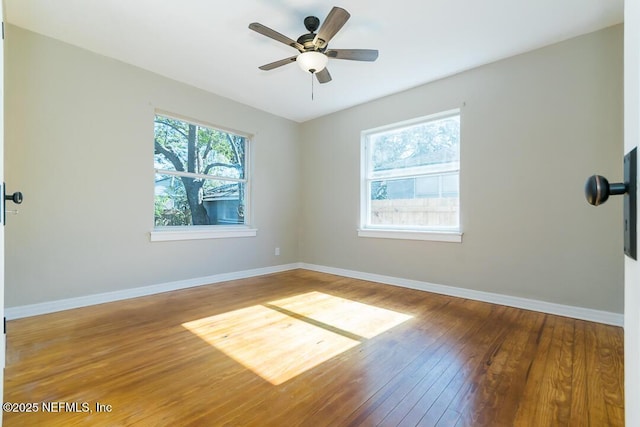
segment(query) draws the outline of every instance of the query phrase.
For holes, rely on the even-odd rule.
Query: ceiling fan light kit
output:
[[[314,74],[322,70],[326,67],[328,61],[328,57],[324,54],[320,52],[316,51],[308,51],[306,52],[300,53],[297,57],[296,61],[302,70]]]
[[[296,61],[302,70],[315,75],[319,83],[327,83],[332,80],[331,76],[326,66],[330,58],[335,59],[374,62],[378,56],[378,51],[370,49],[328,49],[328,44],[333,37],[344,25],[351,16],[347,11],[338,7],[333,7],[322,24],[316,16],[309,16],[304,19],[304,25],[309,32],[300,36],[296,41],[268,27],[256,22],[250,24],[249,28],[263,35],[297,49],[300,53],[295,56],[276,61],[259,67],[259,69],[266,71],[285,65]],[[314,32],[319,28],[317,34]]]

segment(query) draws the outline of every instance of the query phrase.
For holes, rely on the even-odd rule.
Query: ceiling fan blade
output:
[[[348,60],[363,61],[375,61],[378,57],[378,50],[368,49],[332,49],[325,52],[326,55],[331,58]]]
[[[298,56],[293,56],[288,58],[277,61],[267,64],[260,66],[259,69],[267,71],[267,70],[271,70],[276,68],[296,61],[297,57]]]
[[[263,35],[285,44],[290,46],[300,51],[304,51],[304,47],[299,43],[280,33],[274,30],[259,23],[254,22],[249,25],[249,28]]]
[[[324,48],[335,35],[343,26],[350,17],[350,14],[344,9],[334,6],[325,19],[316,36],[313,42],[316,47],[320,49]]]
[[[317,79],[321,84],[330,82],[332,79],[330,74],[327,68],[325,67],[320,71],[316,73],[315,74]]]

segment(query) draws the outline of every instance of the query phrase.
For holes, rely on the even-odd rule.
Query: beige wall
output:
[[[594,173],[621,180],[623,145],[622,26],[618,26],[465,72],[436,82],[305,123],[302,127],[303,211],[300,258],[302,262],[392,276],[614,312],[623,311],[622,198],[615,198],[597,209],[587,204],[582,190],[586,177]],[[461,106],[461,222],[464,233],[463,244],[366,238],[356,237],[359,217],[360,131]]]
[[[26,195],[19,216],[9,216],[6,231],[6,306],[16,306],[299,261],[621,313],[623,306],[621,199],[614,199],[598,209],[585,203],[582,189],[586,177],[595,172],[618,180],[622,174],[622,26],[618,26],[489,65],[300,125],[10,25],[7,29],[5,177],[10,190],[19,189]],[[462,107],[461,195],[463,244],[358,238],[360,131],[457,107]],[[259,236],[252,238],[150,243],[147,236],[153,225],[152,119],[155,108],[256,135],[254,146],[254,217]],[[273,256],[275,246],[281,247],[282,256]]]
[[[6,180],[11,189],[23,191],[25,198],[19,215],[9,217],[6,229],[6,305],[10,307],[168,282],[294,262],[298,260],[297,213],[299,187],[295,178],[299,173],[298,124],[60,42],[9,25],[6,40]],[[249,238],[149,243],[148,233],[153,228],[153,122],[154,108],[255,135],[253,149],[254,224],[258,230],[257,238]],[[276,245],[282,250],[279,257],[273,256]]]

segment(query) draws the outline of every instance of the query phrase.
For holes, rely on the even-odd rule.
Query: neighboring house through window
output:
[[[460,163],[460,113],[458,109],[422,118],[364,131],[362,137],[361,219],[359,235],[363,237],[380,237],[461,242],[459,185]]]
[[[255,234],[255,229],[248,233],[250,184],[248,174],[249,140],[246,136],[162,114],[156,114],[154,122],[154,149],[155,179],[154,220],[155,230],[152,234],[152,240],[174,240],[171,236],[180,238],[242,237]]]

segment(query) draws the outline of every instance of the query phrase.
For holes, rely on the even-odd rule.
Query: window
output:
[[[450,241],[461,241],[459,198],[460,144],[460,114],[458,109],[419,119],[362,132],[361,224],[359,235],[365,237],[382,237]]]
[[[154,124],[154,147],[155,179],[154,222],[156,234],[152,232],[152,240],[171,240],[193,238],[228,237],[255,235],[255,230],[248,230],[248,202],[249,198],[248,159],[249,137],[164,115],[156,114]]]

